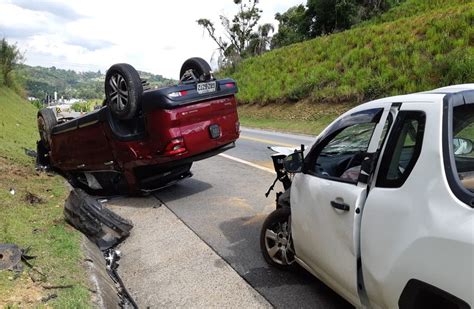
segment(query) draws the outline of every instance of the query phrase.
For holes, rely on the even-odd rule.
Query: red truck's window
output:
[[[474,106],[470,104],[454,107],[453,114],[453,122],[452,126],[453,130],[453,151],[457,173],[460,181],[463,186],[470,191],[474,191],[474,151],[473,147],[474,133]]]

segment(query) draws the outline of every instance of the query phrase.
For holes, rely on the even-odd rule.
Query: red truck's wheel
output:
[[[48,108],[45,108],[38,111],[37,116],[37,120],[39,133],[41,141],[46,149],[49,150],[51,149],[51,133],[53,128],[57,123],[56,117],[52,109]]]
[[[111,66],[107,72],[105,80],[105,91],[107,104],[114,116],[120,119],[130,119],[134,117],[137,111],[140,98],[143,92],[143,86],[138,72],[129,64],[122,63]]]
[[[212,72],[210,65],[203,59],[198,57],[194,57],[189,59],[184,62],[181,68],[180,73],[180,80],[182,80],[186,72],[190,70],[192,71],[193,75],[201,81],[206,81],[210,79],[211,77],[211,70]]]

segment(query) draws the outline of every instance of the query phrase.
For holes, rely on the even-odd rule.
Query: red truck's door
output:
[[[103,170],[108,170],[113,168],[113,164],[114,158],[107,138],[104,132],[104,122],[99,119],[98,111],[89,115],[72,120],[64,125],[60,125],[53,130],[52,141],[54,161],[61,169],[68,170],[82,170],[86,171]]]

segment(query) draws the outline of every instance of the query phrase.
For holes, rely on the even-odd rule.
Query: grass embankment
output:
[[[288,132],[301,133],[313,135],[317,135],[331,122],[339,115],[348,110],[353,105],[344,103],[335,105],[324,103],[314,105],[303,102],[292,104],[271,104],[267,105],[249,104],[239,105],[239,118],[242,126],[264,129],[275,130],[281,132]]]
[[[324,115],[337,115],[334,111],[342,102],[347,107],[380,97],[422,91],[447,85],[474,81],[474,3],[469,0],[408,0],[379,17],[350,30],[318,38],[279,49],[266,53],[261,56],[248,59],[237,65],[235,69],[227,69],[221,74],[230,76],[237,80],[240,91],[239,96],[243,124],[285,119],[289,122],[324,119]],[[293,119],[287,119],[285,114],[277,113],[281,110],[292,109]],[[253,114],[255,108],[246,105],[264,105],[257,114]],[[259,114],[270,114],[270,119],[261,118]],[[304,131],[311,130],[306,125]],[[293,106],[291,102],[300,102]]]
[[[60,308],[78,308],[90,306],[90,298],[87,286],[87,280],[82,267],[82,253],[80,249],[80,234],[67,225],[63,218],[63,206],[67,193],[63,179],[57,176],[53,177],[35,172],[33,159],[25,155],[23,147],[35,150],[35,142],[38,137],[36,126],[36,109],[9,89],[0,87],[0,243],[14,243],[23,248],[31,247],[29,254],[38,257],[30,262],[36,267],[32,270],[25,265],[23,272],[18,275],[10,271],[0,271],[0,307],[40,307],[44,305]],[[44,289],[44,286],[71,285],[73,288],[57,289]],[[42,298],[55,293],[58,297],[43,304]],[[14,196],[9,192],[11,188],[15,190]]]

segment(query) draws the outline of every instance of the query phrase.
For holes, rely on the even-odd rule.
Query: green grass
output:
[[[462,0],[408,0],[377,19],[350,30],[318,38],[279,49],[245,60],[232,69],[227,69],[219,74],[234,77],[238,83],[240,91],[238,97],[241,104],[272,104],[304,101],[314,105],[324,102],[334,104],[343,102],[358,103],[376,98],[425,90],[447,85],[474,81],[474,5],[472,1]]]
[[[238,109],[239,117],[242,126],[256,128],[274,130],[282,132],[288,132],[301,133],[313,135],[317,135],[331,122],[338,116],[352,107],[354,105],[348,104],[337,104],[336,106],[328,104],[321,104],[313,105],[305,102],[294,104],[271,104],[267,106],[263,106],[255,104],[249,104],[239,105]]]
[[[298,122],[286,120],[281,120],[274,118],[258,118],[242,116],[240,120],[242,127],[255,128],[269,130],[274,130],[280,132],[285,132],[300,133],[312,135],[316,135],[320,133],[330,121],[326,122],[302,121],[298,121]]]
[[[66,224],[63,218],[63,206],[67,193],[64,180],[58,176],[35,173],[33,159],[25,155],[23,147],[34,149],[38,135],[36,127],[36,108],[22,99],[11,90],[4,88],[0,88],[0,149],[0,243],[14,243],[23,248],[31,247],[30,254],[38,257],[31,263],[46,276],[44,277],[25,266],[24,270],[18,278],[10,271],[0,271],[0,306],[39,307],[43,306],[39,298],[55,293],[59,296],[46,304],[58,308],[90,308],[90,297],[87,286],[87,280],[82,267],[82,253],[80,249],[80,234]],[[63,285],[72,283],[73,289],[44,290],[41,285]],[[25,198],[29,192],[43,199],[43,203],[31,204]],[[17,191],[14,196],[8,192],[12,187]],[[31,277],[36,278],[37,282],[32,282]]]

